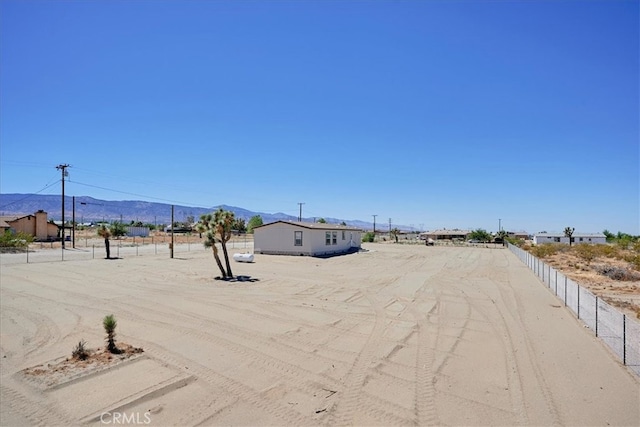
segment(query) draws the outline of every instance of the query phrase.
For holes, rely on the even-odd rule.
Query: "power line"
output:
[[[88,187],[95,188],[108,191],[140,197],[166,202],[178,204],[188,205],[198,205],[193,203],[166,199],[140,194],[123,191],[90,184],[82,183],[77,181],[73,181],[74,184],[82,185]]]
[[[19,203],[30,198],[55,185],[60,181],[56,179],[56,181],[46,186],[40,190],[34,193],[32,193],[20,199],[9,203],[5,205],[0,205],[0,209],[10,206],[13,204]]]

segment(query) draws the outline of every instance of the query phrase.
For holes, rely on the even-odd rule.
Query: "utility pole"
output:
[[[299,205],[299,214],[298,221],[301,222],[302,222],[302,205],[306,204],[304,202],[300,202],[298,203]]]
[[[70,166],[67,164],[61,164],[57,166],[56,165],[56,169],[61,170],[62,178],[62,204],[61,208],[62,220],[62,249],[65,249],[65,177],[69,175],[66,169]]]
[[[376,228],[376,221],[377,213],[376,215],[372,215],[373,217],[373,232],[375,236]]]
[[[499,227],[498,232],[502,231],[501,230],[501,219],[499,219]]]
[[[75,210],[75,196],[72,196],[72,246],[75,250],[75,235],[76,229]]]
[[[391,230],[392,220],[393,219],[389,218],[389,233],[391,233]]]
[[[173,259],[174,257],[174,205],[172,205],[171,208],[171,234],[170,253],[170,258]]]

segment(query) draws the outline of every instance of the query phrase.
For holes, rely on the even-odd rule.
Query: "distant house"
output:
[[[533,244],[556,243],[562,243],[569,244],[569,238],[565,237],[564,233],[538,233],[533,236]],[[582,243],[593,244],[606,244],[606,236],[601,233],[588,234],[582,233],[574,233],[572,236],[572,242],[578,244]]]
[[[524,240],[529,240],[529,235],[527,232],[523,231],[510,231],[506,234],[511,238],[512,238]]]
[[[450,230],[444,229],[440,230],[430,231],[421,234],[421,236],[426,236],[427,239],[438,240],[465,240],[466,238],[471,232],[470,230],[466,230],[452,229]]]
[[[56,224],[48,222],[47,217],[47,213],[42,210],[39,210],[32,215],[20,216],[6,216],[0,217],[0,231],[4,232],[10,230],[15,233],[21,232],[33,236],[35,240],[40,241],[56,240],[59,236],[59,231],[60,229]]]
[[[285,221],[277,221],[254,228],[254,253],[266,254],[319,256],[346,253],[357,250],[361,247],[361,238],[362,230],[358,228],[334,224]]]

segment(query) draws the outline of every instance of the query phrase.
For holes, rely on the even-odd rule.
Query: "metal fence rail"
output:
[[[542,282],[546,286],[589,328],[596,334],[619,359],[635,373],[640,376],[640,322],[628,317],[609,304],[563,274],[526,251],[509,243],[509,249],[526,265],[531,269]]]

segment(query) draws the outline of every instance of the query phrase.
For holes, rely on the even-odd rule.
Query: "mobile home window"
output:
[[[331,245],[331,232],[327,231],[325,234],[325,244],[327,245]]]
[[[338,232],[334,231],[332,233],[332,243],[333,245],[337,245],[337,233]]]
[[[345,232],[343,229],[342,234],[342,240],[345,240]]]
[[[294,231],[294,245],[297,246],[301,246],[303,245],[302,240],[302,231]]]

